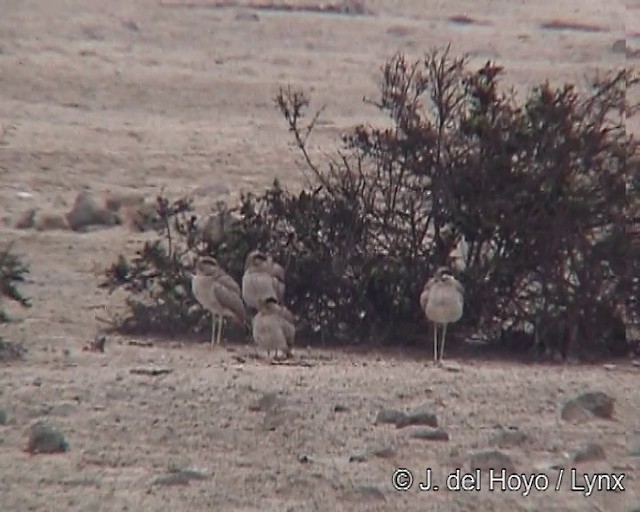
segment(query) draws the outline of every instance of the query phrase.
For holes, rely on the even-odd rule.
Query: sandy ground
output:
[[[2,227],[1,239],[13,241],[32,267],[31,282],[23,288],[35,305],[30,311],[11,310],[22,321],[7,328],[6,335],[29,346],[27,361],[0,368],[0,404],[9,414],[9,425],[0,426],[0,500],[2,510],[268,510],[625,511],[638,501],[639,459],[630,455],[629,444],[640,429],[637,367],[525,366],[464,360],[456,373],[424,365],[429,354],[359,354],[300,350],[310,367],[270,366],[250,358],[241,363],[233,357],[249,348],[211,351],[204,346],[140,348],[114,337],[103,355],[80,350],[97,333],[96,313],[109,299],[96,286],[98,275],[120,252],[133,252],[142,238],[122,227],[83,234],[60,231],[24,231]],[[582,0],[525,2],[509,0],[441,1],[369,0],[374,16],[355,17],[305,13],[286,14],[231,7],[161,6],[159,1],[2,0],[0,20],[0,122],[6,134],[0,149],[0,214],[7,222],[34,205],[64,211],[85,186],[97,193],[134,190],[152,196],[163,189],[172,197],[225,184],[233,198],[242,190],[258,190],[277,176],[292,187],[301,182],[298,156],[289,149],[289,136],[272,100],[280,85],[292,84],[308,90],[315,105],[328,107],[313,141],[318,152],[332,151],[341,132],[362,121],[378,122],[377,113],[361,102],[363,96],[374,97],[380,65],[398,49],[414,57],[434,46],[451,42],[454,53],[470,52],[474,66],[495,58],[507,68],[506,82],[520,91],[541,80],[582,82],[586,74],[639,63],[611,50],[614,41],[627,37],[628,49],[640,47],[640,2]],[[592,441],[604,445],[608,461],[579,466],[579,472],[626,472],[624,493],[599,493],[588,498],[564,485],[562,491],[533,492],[527,498],[516,492],[397,492],[390,483],[394,468],[407,467],[419,474],[431,466],[436,479],[458,467],[468,469],[469,454],[490,446],[498,425],[516,427],[529,435],[527,442],[509,450],[519,472],[531,473]],[[448,443],[410,439],[408,430],[372,424],[380,407],[408,409],[427,404],[450,435]],[[574,392],[600,388],[617,399],[615,420],[569,425],[557,421],[557,406]],[[27,426],[44,417],[64,429],[72,448],[66,455],[32,457],[22,452]],[[152,485],[154,478],[176,467],[198,467],[208,478],[173,487]],[[541,31],[540,24],[556,19],[600,27],[596,30]],[[130,368],[154,363],[173,369],[171,374],[154,377],[130,374]],[[279,392],[277,404],[263,412],[250,407],[265,392]],[[455,25],[448,17],[463,14],[480,23]],[[214,198],[197,195],[198,209],[205,212]],[[387,457],[360,454],[387,447]],[[629,119],[629,129],[639,132],[640,120]]]

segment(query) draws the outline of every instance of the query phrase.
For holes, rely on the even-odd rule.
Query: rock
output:
[[[490,442],[495,445],[501,448],[506,448],[521,445],[526,442],[529,438],[526,434],[520,431],[516,430],[504,430],[494,435]]]
[[[342,404],[335,404],[333,407],[333,411],[336,412],[347,412],[350,410],[349,407],[346,406]]]
[[[70,228],[75,231],[81,231],[86,229],[91,226],[113,226],[119,223],[119,219],[115,213],[98,204],[90,192],[86,191],[82,191],[76,198],[74,204],[71,209],[66,215],[66,219]]]
[[[498,471],[505,469],[509,472],[515,472],[515,467],[510,457],[502,452],[497,450],[487,450],[473,454],[470,459],[470,465],[471,471],[478,469],[484,472],[493,469]]]
[[[13,224],[15,229],[30,229],[35,226],[35,222],[37,211],[37,209],[33,208],[21,214],[17,217]]]
[[[436,416],[434,413],[427,411],[424,410],[404,415],[398,418],[396,422],[396,428],[403,428],[412,425],[424,425],[436,428],[438,425],[438,421]]]
[[[161,226],[162,222],[155,203],[146,203],[146,202],[139,205],[131,206],[126,206],[122,208],[120,215],[123,224],[127,226],[131,229],[140,232],[144,232],[156,229]]]
[[[250,411],[255,412],[268,411],[273,409],[278,406],[282,405],[282,401],[276,392],[266,392],[257,400],[248,406]]]
[[[8,421],[8,415],[5,409],[1,407],[0,408],[0,426],[7,425]]]
[[[636,436],[636,437],[629,440],[628,454],[633,457],[640,457],[640,436]]]
[[[369,458],[368,457],[367,453],[362,453],[354,454],[350,456],[349,457],[348,462],[365,462]]]
[[[61,230],[69,230],[70,227],[64,214],[58,212],[46,211],[37,213],[34,226],[36,230],[40,231]]]
[[[358,503],[373,501],[380,502],[385,502],[386,498],[383,492],[378,487],[370,485],[360,485],[362,486],[357,486],[353,489],[343,494],[341,500]]]
[[[566,402],[562,407],[560,415],[563,420],[567,421],[582,422],[594,417],[605,419],[611,419],[613,414],[615,399],[603,392],[598,391],[596,392],[588,392],[580,394]]]
[[[46,454],[63,453],[69,451],[70,447],[64,435],[56,428],[44,422],[38,422],[30,428],[26,451],[32,454]]]
[[[449,441],[449,437],[448,433],[444,430],[440,428],[420,427],[416,427],[408,434],[411,438],[434,441]]]
[[[125,207],[137,207],[144,203],[145,199],[142,194],[134,193],[128,193],[108,192],[105,198],[105,208],[113,212],[118,212]]]
[[[192,469],[179,469],[157,477],[152,481],[152,485],[168,486],[185,485],[189,485],[191,480],[205,480],[209,478],[206,474],[198,470]]]
[[[387,459],[385,458],[390,458],[396,455],[396,449],[391,446],[383,446],[381,447],[375,448],[371,450],[371,454],[377,457]]]
[[[594,461],[606,460],[606,455],[605,451],[601,445],[593,443],[589,443],[575,452],[572,458],[573,462],[577,464],[580,463]]]
[[[313,461],[312,457],[305,454],[299,454],[297,457],[298,462],[303,463],[310,463]]]
[[[382,424],[396,424],[401,421],[406,421],[406,413],[393,409],[381,409],[378,413],[375,420],[375,425]]]
[[[228,211],[226,203],[221,201],[216,204],[217,211],[214,213],[206,217],[201,227],[202,236],[204,241],[214,245],[221,243],[231,230],[239,221]]]
[[[624,39],[617,39],[612,45],[612,50],[615,54],[616,53],[626,54],[626,40]]]
[[[49,407],[46,414],[50,416],[67,417],[73,415],[77,410],[77,406],[72,403],[63,403],[59,404],[56,404]]]

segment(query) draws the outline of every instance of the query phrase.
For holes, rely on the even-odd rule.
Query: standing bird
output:
[[[210,311],[212,315],[212,324],[211,345],[220,344],[225,316],[231,318],[241,324],[246,326],[246,316],[240,288],[233,278],[219,267],[218,263],[214,258],[206,256],[199,259],[196,264],[196,272],[192,280],[192,290],[195,297],[202,307]],[[216,337],[216,324],[218,324],[218,329]]]
[[[434,323],[434,361],[438,361],[438,352],[437,354],[438,341],[437,330],[438,324],[442,325],[442,345],[440,353],[440,361],[442,361],[445,345],[447,324],[456,322],[462,317],[464,300],[464,289],[461,283],[454,278],[447,267],[440,267],[432,278],[426,283],[420,296],[420,305],[426,316],[430,321]]]
[[[260,301],[272,297],[276,299],[278,303],[282,303],[284,299],[285,287],[285,276],[283,267],[276,263],[271,256],[266,256],[262,251],[254,250],[249,253],[245,261],[245,269],[242,281],[242,296],[248,308],[255,310],[260,309]]]
[[[287,356],[291,356],[291,351],[294,341],[296,329],[294,316],[287,308],[279,304],[276,298],[272,296],[260,300],[258,312],[253,320],[253,336],[256,344],[262,348],[267,350],[267,355],[270,356],[271,349],[275,351],[275,358],[278,358],[278,350],[282,350]]]

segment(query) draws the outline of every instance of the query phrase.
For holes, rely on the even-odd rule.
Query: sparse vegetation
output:
[[[629,105],[624,91],[639,80],[636,71],[622,70],[595,80],[589,93],[581,95],[573,84],[555,88],[546,83],[532,89],[521,105],[510,92],[499,89],[503,69],[492,62],[472,71],[465,57],[452,57],[447,50],[435,50],[416,63],[399,54],[383,66],[379,98],[365,101],[389,116],[389,127],[359,126],[344,136],[342,148],[323,165],[312,160],[306,145],[321,111],[305,121],[310,102],[302,92],[283,88],[275,100],[306,163],[310,186],[298,193],[284,189],[276,182],[261,195],[246,194],[235,210],[240,218],[221,241],[205,242],[188,200],[157,199],[162,224],[157,241],[146,243],[131,262],[122,256],[107,272],[106,287],[127,289],[129,313],[118,325],[128,331],[174,333],[200,329],[201,309],[194,308],[187,274],[197,254],[211,253],[239,281],[246,253],[257,246],[272,253],[287,269],[287,303],[302,319],[300,336],[310,341],[318,339],[398,343],[424,337],[425,323],[416,301],[423,283],[436,267],[448,262],[452,250],[462,238],[468,245],[460,278],[467,290],[466,310],[459,330],[508,346],[518,339],[517,351],[537,346],[567,355],[569,351],[623,353],[630,351],[624,325],[638,316],[638,245],[629,232],[638,220],[638,205],[630,199],[639,176],[626,163],[637,150],[637,142],[625,132],[624,118],[639,105]]]
[[[17,287],[24,281],[29,271],[27,266],[12,250],[12,245],[9,244],[0,250],[0,324],[5,324],[11,321],[10,317],[3,307],[3,303],[7,300],[17,303],[24,307],[30,307],[30,302]],[[21,344],[16,344],[6,341],[0,336],[0,361],[19,358],[24,354],[25,350]]]

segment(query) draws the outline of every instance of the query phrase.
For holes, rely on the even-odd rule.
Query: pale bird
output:
[[[276,299],[278,303],[282,303],[284,299],[285,289],[285,275],[283,267],[274,261],[272,257],[267,255],[260,251],[254,250],[249,253],[245,261],[245,265],[244,274],[242,280],[242,296],[248,308],[255,310],[260,309],[260,301],[272,297]]]
[[[452,276],[448,268],[444,267],[440,267],[432,278],[426,283],[420,296],[420,305],[426,316],[434,325],[434,361],[438,361],[438,325],[442,325],[442,344],[440,352],[440,360],[442,360],[444,351],[447,325],[456,322],[462,317],[464,300],[464,289],[461,283]]]
[[[276,298],[272,296],[260,300],[258,312],[253,320],[253,336],[256,344],[267,351],[269,357],[271,350],[274,350],[276,359],[280,350],[290,357],[294,341],[296,329],[294,315],[285,307],[279,304]]]
[[[211,345],[220,344],[225,317],[230,318],[242,325],[246,325],[246,317],[244,304],[241,295],[241,289],[231,276],[222,270],[214,258],[206,256],[199,259],[196,264],[196,272],[192,280],[192,290],[195,297],[202,306],[211,312],[212,320]],[[218,329],[216,334],[216,324]]]

